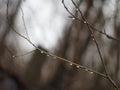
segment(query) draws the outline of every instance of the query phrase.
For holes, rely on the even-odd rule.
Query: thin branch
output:
[[[91,73],[91,72],[103,77],[106,78],[106,75],[103,74],[99,72],[84,66],[78,64],[66,59],[55,55],[51,53],[49,53],[45,51],[40,48],[39,48],[33,43],[32,42],[32,41],[23,35],[18,32],[17,31],[11,24],[9,21],[8,14],[8,10],[9,0],[8,0],[7,7],[7,16],[6,14],[7,18],[7,21],[8,25],[16,34],[24,39],[29,42],[32,46],[38,50],[43,54],[46,54],[47,56],[51,56],[52,58],[57,59],[61,61],[63,61],[70,64],[71,65],[73,65],[77,67],[75,68],[82,69],[83,70]]]
[[[97,29],[94,27],[87,21],[87,23],[93,30],[98,32],[104,35],[109,39],[115,40],[116,41],[120,41],[120,39],[113,37],[104,32],[102,32],[102,31]],[[77,17],[67,8],[64,2],[64,0],[62,0],[62,5],[63,3],[64,7],[71,16],[68,17],[78,21],[85,23],[86,23],[84,20]],[[79,6],[76,10],[79,11],[79,8],[78,10]]]
[[[113,37],[109,35],[105,32],[105,29],[103,33],[101,30],[99,30],[94,27],[87,21],[87,24],[95,31],[99,32],[99,33],[104,35],[109,39],[116,41],[120,41],[120,39]]]
[[[102,56],[102,54],[97,40],[95,35],[94,34],[93,30],[89,25],[88,21],[87,20],[82,13],[82,12],[77,5],[73,0],[71,0],[73,4],[76,8],[80,14],[82,18],[82,19],[87,26],[89,30],[91,33],[91,37],[93,38],[94,42],[96,45],[100,58],[101,61],[104,68],[107,79],[112,83],[110,84],[114,84],[113,85],[116,89],[120,90],[116,83],[115,83],[108,73],[107,69],[106,68],[105,62]]]
[[[95,36],[93,31],[87,23],[88,23],[86,19],[79,8],[75,3],[73,0],[71,0],[73,4],[78,10],[78,11],[80,14],[82,18],[82,19],[87,26],[88,28],[91,33],[91,35],[96,45],[100,58],[103,66],[105,70],[106,76],[107,74],[107,72],[104,60],[103,59],[100,49],[98,42]]]
[[[69,16],[70,18],[73,17],[71,18],[79,21],[83,21],[83,20],[77,17],[73,14],[72,14],[68,8],[66,6],[64,2],[64,0],[62,0],[62,5],[63,3],[64,7],[71,16]]]
[[[30,39],[27,29],[25,22],[23,9],[20,7],[22,14],[22,19],[25,31],[26,34],[29,40],[30,40]]]
[[[35,50],[37,49],[33,50],[26,53],[17,55],[13,55],[13,58],[15,58],[27,55],[33,53],[35,51],[37,51]]]

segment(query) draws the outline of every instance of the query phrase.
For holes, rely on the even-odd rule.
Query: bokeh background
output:
[[[69,65],[69,63],[64,62],[60,60],[53,58],[41,53],[32,46],[29,42],[18,35],[9,27],[7,19],[7,4],[8,0],[0,0],[0,90],[113,90],[114,88],[108,80],[104,78],[93,73],[87,72]],[[29,35],[30,40],[37,46],[42,49],[50,53],[53,53],[58,56],[65,58],[81,65],[89,67],[102,73],[104,73],[104,69],[101,63],[97,49],[95,44],[91,37],[90,33],[86,25],[82,22],[77,21],[71,18],[69,13],[65,9],[62,3],[62,0],[9,0],[8,10],[8,14],[9,20],[16,30],[20,33],[25,36]],[[94,32],[100,47],[103,57],[105,61],[105,64],[110,75],[113,79],[119,86],[120,74],[120,43],[119,45],[120,37],[120,0],[73,0],[78,4],[80,9],[91,25],[92,25],[99,30],[103,32],[105,31],[107,35],[116,38],[117,40],[112,39],[96,31]],[[77,17],[82,18],[70,0],[65,0],[65,3],[69,10]]]

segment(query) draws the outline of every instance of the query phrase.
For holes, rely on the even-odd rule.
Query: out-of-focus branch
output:
[[[27,29],[25,22],[24,16],[24,12],[22,8],[20,7],[22,14],[22,19],[25,31],[26,34],[28,39],[30,40],[30,39]]]

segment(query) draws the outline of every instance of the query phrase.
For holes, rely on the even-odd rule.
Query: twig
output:
[[[66,6],[64,2],[64,0],[62,0],[62,5],[63,3],[64,7],[71,16],[69,16],[70,18],[73,17],[71,18],[79,21],[83,21],[83,20],[77,17],[73,14],[72,14],[68,8]]]
[[[120,39],[113,37],[109,35],[105,32],[101,32],[103,31],[97,29],[94,27],[87,21],[87,23],[93,30],[98,32],[104,35],[109,39],[115,40],[116,41],[120,41]],[[73,14],[72,13],[66,6],[64,2],[64,0],[62,0],[62,5],[63,3],[64,7],[71,16],[68,17],[71,18],[74,20],[80,21],[81,22],[86,23],[84,20],[77,17]],[[79,7],[78,6],[76,10],[79,11]]]
[[[30,40],[30,39],[27,29],[25,22],[23,9],[20,7],[22,14],[22,19],[25,31],[26,34],[29,40]]]
[[[15,58],[27,55],[32,53],[37,50],[33,50],[31,51],[30,51],[26,53],[17,55],[14,55],[11,57]]]

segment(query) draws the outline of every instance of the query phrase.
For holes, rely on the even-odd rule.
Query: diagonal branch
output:
[[[91,37],[92,37],[94,42],[96,45],[100,58],[101,61],[104,68],[107,79],[111,82],[111,85],[112,83],[114,87],[118,90],[120,90],[116,83],[115,83],[108,73],[107,69],[106,68],[105,62],[102,56],[102,54],[97,40],[95,34],[94,36],[94,31],[90,26],[87,20],[82,13],[82,12],[77,5],[73,0],[71,0],[73,4],[80,14],[82,18],[82,19],[87,26],[89,30],[91,33]]]

